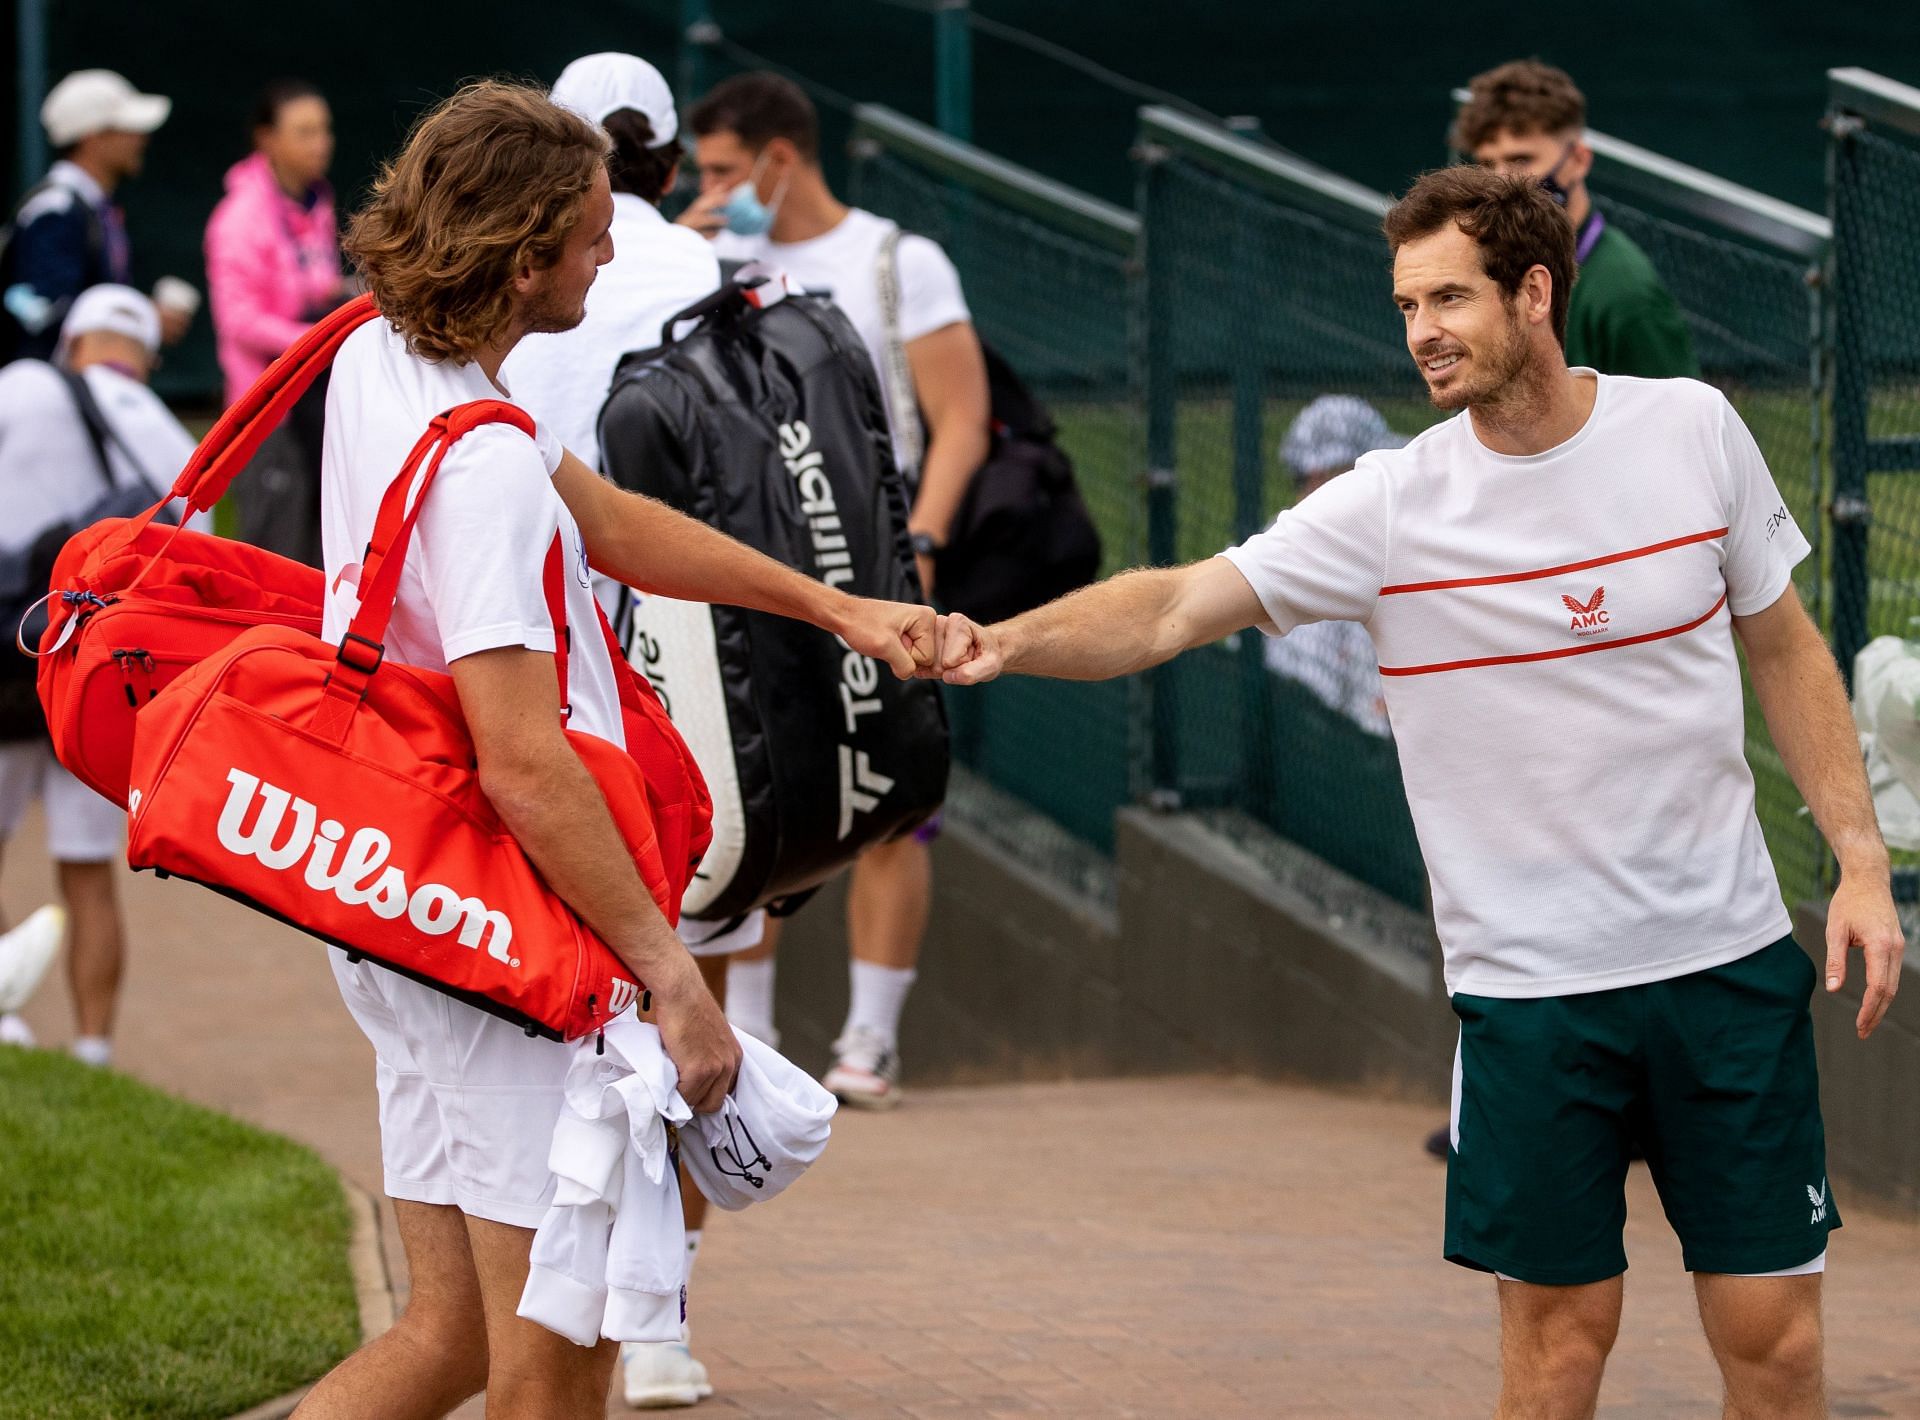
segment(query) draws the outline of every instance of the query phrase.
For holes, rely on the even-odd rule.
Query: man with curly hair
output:
[[[565,552],[567,626],[594,625],[593,566],[632,586],[686,600],[715,600],[812,621],[905,676],[931,657],[932,611],[856,599],[799,574],[659,504],[615,489],[564,448],[548,429],[491,425],[464,438],[447,457],[417,523],[385,647],[388,658],[450,673],[473,738],[481,787],[549,884],[650,987],[653,1013],[685,1097],[697,1111],[716,1110],[731,1087],[741,1052],[698,969],[642,883],[595,782],[562,733],[566,727],[624,742],[613,662],[598,636],[571,635],[564,710],[555,670],[556,631],[542,573],[557,535]],[[577,326],[598,267],[612,257],[606,135],[537,89],[489,81],[467,87],[422,118],[352,224],[345,244],[386,318],[361,327],[341,346],[328,395],[322,478],[327,637],[338,639],[355,611],[364,549],[388,483],[435,414],[470,400],[510,398],[499,367],[523,336]],[[514,1314],[527,1278],[531,1239],[554,1194],[547,1161],[570,1051],[410,980],[334,951],[331,961],[346,1003],[375,1048],[385,1180],[410,1265],[411,1303],[395,1327],[341,1363],[301,1404],[303,1420],[442,1416],[483,1388],[493,1420],[601,1414],[617,1347],[585,1348]]]
[[[1586,100],[1567,72],[1535,59],[1510,61],[1473,77],[1452,129],[1452,145],[1481,165],[1503,173],[1533,177],[1565,209],[1575,228],[1578,273],[1568,313],[1566,357],[1570,366],[1588,366],[1607,374],[1658,378],[1700,375],[1685,318],[1645,252],[1593,205],[1586,183],[1595,157],[1585,140]]]

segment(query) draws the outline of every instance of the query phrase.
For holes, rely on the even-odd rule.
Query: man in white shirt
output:
[[[701,174],[701,198],[682,220],[713,231],[722,258],[756,261],[783,272],[807,290],[828,295],[848,315],[870,352],[886,404],[896,460],[913,492],[909,527],[925,595],[935,597],[933,554],[943,545],[969,481],[989,453],[989,397],[984,361],[953,264],[935,243],[835,198],[820,167],[817,113],[802,89],[779,75],[754,71],[727,79],[696,104],[690,116]],[[900,1101],[897,1033],[931,907],[931,830],[865,852],[852,869],[849,895],[850,1007],[825,1084],[846,1103],[867,1108],[889,1108]],[[741,1026],[764,1038],[771,1034],[775,932],[770,927],[763,947],[736,957],[728,988],[730,1010]]]
[[[557,537],[567,567],[567,627],[593,625],[592,567],[643,590],[803,617],[908,675],[931,658],[931,611],[851,599],[654,502],[619,491],[566,451],[549,429],[487,425],[450,451],[419,517],[383,654],[401,662],[451,673],[488,799],[552,887],[644,982],[683,1096],[700,1112],[718,1109],[738,1068],[739,1046],[691,959],[640,879],[597,786],[562,727],[625,743],[613,664],[600,637],[572,635],[563,712],[543,571]],[[386,318],[357,330],[340,348],[328,393],[322,488],[328,637],[342,635],[355,608],[362,553],[387,484],[433,416],[457,403],[506,397],[500,365],[523,335],[577,326],[597,269],[612,257],[606,135],[536,89],[481,82],[424,115],[352,224],[345,244]],[[343,997],[375,1049],[385,1178],[408,1257],[413,1296],[401,1321],[324,1377],[301,1405],[302,1420],[444,1414],[483,1387],[495,1420],[601,1414],[616,1347],[584,1348],[514,1314],[527,1277],[532,1233],[554,1196],[547,1158],[571,1052],[406,978],[332,953]]]
[[[1747,430],[1722,395],[1692,380],[1642,380],[1567,369],[1562,352],[1575,259],[1572,226],[1532,181],[1457,167],[1425,175],[1386,218],[1408,346],[1438,408],[1467,411],[1396,450],[1373,453],[1237,549],[1190,567],[1133,572],[991,629],[949,616],[941,634],[946,680],[971,685],[1006,670],[1089,680],[1129,673],[1251,625],[1279,634],[1329,617],[1362,621],[1377,647],[1412,811],[1429,868],[1449,990],[1462,1023],[1448,1189],[1446,1255],[1500,1276],[1502,1417],[1590,1417],[1621,1312],[1625,1169],[1638,1139],[1684,1250],[1732,1416],[1824,1416],[1819,1276],[1837,1216],[1827,1184],[1808,998],[1815,972],[1795,943],[1756,818],[1746,762],[1737,639],[1776,745],[1842,867],[1827,923],[1826,988],[1838,989],[1853,946],[1866,957],[1860,1036],[1878,1025],[1897,986],[1903,948],[1882,844],[1839,674],[1789,579],[1806,549]]]
[[[156,499],[168,488],[193,451],[194,440],[147,385],[163,334],[159,315],[149,298],[123,285],[95,285],[80,293],[66,311],[54,364],[23,358],[0,370],[0,502],[8,511],[0,526],[0,552],[16,552],[33,544],[48,528],[75,521],[114,486],[148,489]],[[46,810],[48,850],[56,863],[69,926],[68,970],[76,1017],[75,1056],[91,1064],[107,1065],[124,957],[124,930],[115,886],[125,812],[75,779],[55,760],[44,736],[0,744],[0,845],[12,836],[28,806],[38,798]],[[0,1040],[30,1044],[32,1036],[17,1016],[0,1017]],[[97,440],[78,401],[90,397],[101,423]],[[10,625],[0,655],[17,656]]]

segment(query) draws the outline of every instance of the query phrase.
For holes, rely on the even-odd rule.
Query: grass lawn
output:
[[[337,1177],[306,1148],[157,1092],[119,1074],[88,1069],[58,1053],[0,1049],[0,1420],[138,1420],[227,1416],[315,1378],[358,1343],[357,1309],[347,1253],[351,1222]]]

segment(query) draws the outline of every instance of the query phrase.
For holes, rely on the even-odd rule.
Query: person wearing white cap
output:
[[[1370,735],[1391,736],[1374,649],[1364,628],[1354,621],[1323,621],[1299,627],[1283,637],[1269,638],[1264,651],[1269,670],[1302,685],[1330,708],[1342,713]],[[1363,399],[1348,395],[1326,395],[1315,399],[1292,421],[1279,447],[1279,459],[1294,475],[1297,502],[1356,464],[1368,451],[1402,447],[1408,440],[1390,430],[1383,416]]]
[[[0,525],[0,555],[20,553],[50,529],[79,521],[110,486],[164,492],[192,453],[195,441],[146,385],[162,339],[161,317],[147,296],[124,285],[91,286],[73,301],[59,332],[56,365],[33,359],[18,360],[0,371],[0,505],[8,510]],[[110,1063],[110,1039],[125,951],[116,882],[124,812],[76,780],[54,758],[43,734],[0,741],[0,847],[11,837],[35,798],[44,803],[47,850],[55,861],[67,912],[69,977],[76,1015],[75,1055],[93,1065]],[[33,1037],[17,1016],[0,1023],[0,1040],[26,1045]],[[50,920],[37,914],[17,930],[48,931]],[[0,655],[18,657],[8,626]],[[211,526],[203,514],[194,525]]]
[[[658,346],[667,320],[721,285],[715,248],[692,228],[667,222],[657,205],[674,186],[682,154],[674,96],[659,70],[638,56],[607,51],[576,59],[563,70],[550,92],[554,100],[600,126],[612,142],[608,165],[614,205],[612,261],[604,265],[587,296],[585,318],[574,330],[525,336],[503,365],[501,376],[515,398],[590,466],[601,466],[597,422],[619,360],[632,351]],[[630,1404],[648,1409],[691,1404],[712,1393],[705,1369],[682,1340],[629,1343],[622,1352],[623,1385]],[[758,944],[765,916],[757,911],[733,931],[690,946],[715,996],[724,1001],[726,954]],[[683,1190],[689,1275],[701,1241],[707,1203],[694,1186]],[[625,590],[603,579],[599,591],[611,615]]]
[[[553,100],[599,125],[610,137],[609,173],[614,197],[613,260],[602,268],[587,298],[585,319],[571,331],[530,335],[519,343],[502,368],[515,400],[553,430],[562,443],[591,467],[600,467],[597,421],[621,356],[659,345],[665,320],[720,286],[719,263],[712,246],[691,229],[667,222],[657,205],[675,184],[682,153],[674,97],[657,68],[634,55],[600,52],[571,62],[550,90]]]
[[[41,108],[41,121],[59,157],[42,180],[24,195],[13,214],[0,255],[0,362],[21,357],[48,359],[73,300],[86,288],[103,283],[130,283],[131,255],[124,214],[114,197],[121,183],[140,172],[149,138],[170,116],[171,99],[139,92],[121,75],[102,68],[72,72],[52,88]],[[173,311],[163,316],[163,331],[169,343],[183,335],[191,315]]]

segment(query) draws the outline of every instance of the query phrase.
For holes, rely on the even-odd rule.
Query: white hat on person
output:
[[[624,109],[634,110],[646,119],[654,134],[652,147],[664,146],[678,135],[678,116],[672,92],[659,69],[634,55],[617,52],[602,52],[575,59],[561,73],[550,92],[552,100],[601,126],[611,113]]]
[[[140,343],[150,356],[159,351],[162,335],[160,316],[152,300],[139,291],[123,285],[101,284],[87,288],[75,299],[62,323],[57,352],[62,358],[74,339],[88,333],[111,332]]]
[[[48,94],[40,109],[41,120],[54,147],[64,148],[94,134],[107,131],[122,131],[149,135],[166,122],[171,110],[170,98],[138,92],[122,75],[107,69],[90,69],[73,72],[58,82]]]
[[[1365,400],[1351,395],[1327,395],[1314,399],[1295,419],[1283,436],[1278,457],[1300,478],[1351,468],[1362,455],[1377,449],[1402,447],[1408,440],[1390,429],[1381,413]]]

